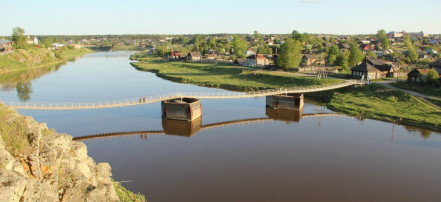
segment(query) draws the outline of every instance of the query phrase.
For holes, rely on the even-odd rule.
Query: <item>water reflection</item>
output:
[[[412,126],[408,126],[404,125],[404,128],[411,133],[416,134],[420,133],[419,134],[423,139],[427,139],[428,138],[432,135],[432,131],[426,129],[418,128]]]
[[[171,120],[167,119],[162,119],[162,130],[127,131],[121,132],[116,132],[97,134],[74,137],[73,139],[78,141],[83,140],[95,139],[113,137],[139,135],[143,139],[148,139],[148,135],[171,135],[176,136],[191,137],[203,130],[204,130],[222,127],[227,127],[235,125],[251,124],[260,123],[271,121],[298,122],[303,118],[309,117],[314,117],[318,118],[325,117],[340,117],[345,115],[334,113],[313,113],[303,114],[303,108],[299,110],[275,109],[269,108],[265,108],[267,117],[243,119],[237,120],[232,120],[206,124],[202,125],[202,116],[192,121]]]
[[[20,101],[28,101],[30,99],[30,95],[32,92],[32,87],[30,82],[25,82],[27,83],[17,83],[16,86],[17,96],[18,96]]]
[[[11,91],[15,88],[17,92],[17,95],[20,101],[28,101],[31,97],[32,90],[32,86],[31,81],[37,79],[51,72],[55,72],[59,70],[61,66],[67,63],[65,62],[59,64],[40,68],[34,69],[23,70],[6,72],[6,73],[0,75],[0,87],[1,91]]]
[[[202,126],[202,118],[201,116],[191,121],[174,120],[166,119],[162,119],[162,126],[165,133],[165,134],[170,135],[175,135],[179,136],[190,137],[194,135],[200,131]]]
[[[265,111],[267,116],[271,119],[275,120],[290,121],[299,122],[302,117],[303,113],[303,108],[299,109],[300,110],[288,109],[280,109],[266,108]]]

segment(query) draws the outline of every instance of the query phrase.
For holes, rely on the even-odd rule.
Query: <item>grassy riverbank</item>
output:
[[[430,86],[424,85],[415,85],[409,84],[406,82],[400,82],[398,83],[391,83],[392,86],[403,89],[418,92],[426,95],[435,96],[441,96],[441,88],[437,87]]]
[[[0,55],[0,72],[6,73],[14,71],[18,71],[32,69],[43,68],[41,67],[51,66],[71,60],[74,60],[75,58],[85,54],[91,53],[92,51],[88,49],[73,49],[65,47],[60,50],[49,50],[45,48],[38,48],[20,49],[16,50],[12,53],[4,55]]]
[[[241,91],[249,91],[261,89],[268,89],[287,88],[318,85],[326,85],[341,82],[341,80],[333,79],[323,79],[319,80],[312,77],[297,77],[289,75],[282,75],[265,71],[251,70],[238,66],[219,64],[191,63],[185,62],[161,62],[159,58],[151,56],[145,55],[141,57],[138,54],[130,58],[132,59],[140,60],[131,64],[139,70],[152,72],[156,73],[159,77],[167,79],[172,81],[184,83],[191,83],[200,86],[213,87]]]
[[[434,130],[441,131],[441,109],[425,103],[415,97],[400,91],[391,89],[375,84],[371,84],[351,90],[346,90],[339,92],[335,92],[332,96],[328,105],[330,109],[354,116],[365,118],[374,119],[426,128]]]

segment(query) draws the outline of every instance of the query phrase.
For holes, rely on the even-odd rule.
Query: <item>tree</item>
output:
[[[259,40],[260,38],[260,33],[257,32],[259,31],[254,31],[253,35],[256,40]]]
[[[302,42],[304,42],[306,37],[304,37],[306,36],[300,33],[296,30],[295,29],[292,33],[292,38],[295,40]]]
[[[257,50],[258,50],[257,52],[261,54],[272,54],[272,52],[273,52],[271,47],[270,47],[266,44],[264,43],[263,45],[259,46]]]
[[[30,94],[32,93],[32,89],[30,81],[25,83],[18,83],[16,84],[16,88],[17,94],[19,98],[19,100],[24,101],[28,101],[30,98]]]
[[[240,38],[240,37],[236,35],[232,37],[234,38],[233,39],[231,43],[232,43],[232,47],[233,47],[235,52],[238,57],[244,57],[244,52],[247,50],[246,41]]]
[[[335,65],[335,63],[339,54],[339,48],[335,45],[333,45],[329,47],[327,51],[328,55],[328,60],[329,64],[334,65]]]
[[[276,62],[278,67],[289,68],[291,68],[298,67],[300,63],[301,59],[301,55],[302,45],[299,41],[289,38],[287,38],[285,43],[281,45],[279,55]]]
[[[408,52],[407,58],[409,62],[415,62],[418,58],[418,54],[415,46],[411,40],[409,35],[407,35],[404,40],[404,43],[407,48]]]
[[[437,71],[433,68],[431,69],[430,69],[427,75],[427,83],[431,84],[431,85],[435,84],[438,80],[439,79],[439,75]]]
[[[348,60],[348,65],[352,67],[353,66],[355,66],[363,60],[364,56],[362,51],[361,51],[356,43],[352,43],[351,45],[350,54]]]
[[[388,48],[390,43],[386,33],[385,30],[382,29],[377,31],[377,37],[381,42],[381,46],[383,49],[387,49]]]
[[[347,51],[340,51],[336,61],[337,65],[338,65],[342,66],[343,70],[348,70],[349,68],[348,64],[349,52]]]
[[[378,55],[371,51],[369,51],[366,53],[366,57],[367,56],[373,57],[377,59],[378,57]]]
[[[23,48],[26,43],[26,39],[24,35],[25,33],[24,29],[19,27],[15,27],[17,28],[13,28],[12,39],[12,40],[17,48]]]

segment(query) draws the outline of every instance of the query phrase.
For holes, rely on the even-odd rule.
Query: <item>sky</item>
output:
[[[0,0],[0,36],[11,36],[13,27],[22,27],[28,35],[71,35],[112,34],[202,34],[225,33],[246,33],[250,34],[254,31],[266,34],[283,34],[290,33],[294,30],[301,32],[335,34],[371,34],[383,29],[387,31],[406,31],[410,32],[423,31],[429,34],[441,34],[441,0],[435,0],[291,0],[189,0]]]

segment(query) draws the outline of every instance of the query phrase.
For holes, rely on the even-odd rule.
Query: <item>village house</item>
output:
[[[0,40],[0,52],[8,52],[13,50],[12,43],[12,42],[7,40],[1,39]]]
[[[378,59],[371,57],[366,57],[364,61],[359,65],[356,66],[351,69],[352,74],[351,75],[355,78],[359,78],[363,76],[367,78],[368,74],[370,79],[376,79],[380,78],[393,77],[393,72],[397,72],[398,68],[397,68],[395,63],[380,59]]]
[[[179,56],[180,52],[172,50],[171,51],[171,55],[170,53],[169,60],[171,61],[175,60],[179,60]]]
[[[255,55],[251,55],[246,58],[247,60],[245,66],[254,67],[265,67],[270,65],[270,60],[268,58],[261,54],[257,54]]]
[[[69,45],[75,49],[81,49],[82,47],[82,45],[78,44],[71,44]]]
[[[216,55],[214,54],[206,54],[205,59],[211,60],[215,60],[216,59]]]
[[[321,66],[325,64],[325,63],[324,59],[319,59],[317,55],[305,54],[302,57],[301,66],[305,67],[312,66]]]
[[[201,61],[202,57],[201,53],[199,52],[189,52],[187,56],[187,60],[190,61]]]
[[[408,83],[421,83],[425,81],[425,77],[426,77],[430,69],[424,68],[426,69],[415,69],[411,71],[407,74],[408,78]]]
[[[234,64],[244,66],[247,64],[247,58],[237,58],[234,62]]]
[[[53,43],[52,46],[54,49],[60,49],[65,45],[58,43]]]

